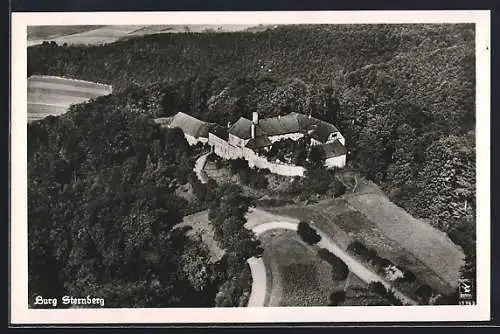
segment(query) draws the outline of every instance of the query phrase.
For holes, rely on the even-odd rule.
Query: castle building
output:
[[[178,113],[171,117],[156,118],[155,122],[159,124],[170,128],[174,128],[178,127],[182,130],[187,141],[191,145],[195,145],[199,143],[208,143],[209,132],[218,133],[225,130],[223,127],[215,123],[210,123],[199,120],[196,118],[182,112],[178,112]]]
[[[171,127],[178,127],[182,129],[188,142],[192,145],[200,142],[209,144],[213,152],[224,159],[233,159],[242,158],[248,161],[250,167],[265,168],[276,174],[292,176],[303,175],[305,170],[302,166],[296,166],[280,162],[269,162],[266,157],[259,154],[263,150],[269,150],[275,142],[285,139],[297,140],[306,136],[310,141],[310,145],[319,145],[325,150],[325,168],[343,168],[346,163],[345,139],[340,132],[334,125],[310,116],[294,112],[282,116],[260,119],[258,113],[254,112],[251,120],[241,117],[227,129],[217,124],[204,122],[181,112],[170,118],[156,119],[158,123]]]

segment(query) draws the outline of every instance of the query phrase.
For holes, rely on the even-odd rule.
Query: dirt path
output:
[[[252,281],[252,285],[251,292],[247,306],[250,307],[257,307],[265,305],[266,289],[266,269],[262,258],[257,258],[253,257],[247,260],[247,262],[251,271]]]
[[[208,182],[207,177],[203,175],[202,171],[206,163],[206,160],[210,152],[207,153],[202,155],[196,160],[195,165],[193,170],[194,170],[197,176],[197,177],[203,185],[204,184]]]
[[[417,305],[416,301],[410,298],[394,288],[389,283],[366,267],[356,259],[349,254],[332,241],[327,235],[320,230],[315,229],[322,238],[318,244],[319,247],[327,249],[345,262],[351,272],[367,283],[378,281],[382,283],[385,287],[394,291],[395,296],[401,300],[404,304]],[[266,286],[266,274],[264,265],[262,259],[253,258],[249,260],[253,280],[251,293],[248,306],[264,306],[265,289],[271,288]],[[252,210],[249,215],[250,226],[246,225],[256,234],[257,237],[266,232],[271,230],[278,229],[297,230],[298,222],[294,221],[288,221],[283,219],[278,221],[268,221],[258,225],[254,224],[256,219],[257,221],[260,210]],[[269,217],[267,214],[264,219]]]

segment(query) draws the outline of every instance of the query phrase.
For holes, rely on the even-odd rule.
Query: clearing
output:
[[[32,75],[28,78],[27,87],[27,116],[28,122],[44,118],[50,115],[57,116],[65,113],[72,104],[77,104],[82,103],[97,97],[110,94],[112,91],[112,86],[92,82],[66,78],[61,77]]]
[[[303,242],[296,232],[288,230],[272,230],[262,234],[259,238],[264,248],[263,259],[266,270],[267,287],[264,306],[327,306],[329,302],[329,295],[336,290],[343,290],[349,278],[343,281],[333,281],[331,271],[331,265],[317,256],[317,252],[315,248]]]
[[[440,293],[447,294],[452,292],[458,283],[459,271],[463,255],[460,248],[447,239],[442,232],[422,222],[416,224],[417,220],[387,200],[380,193],[368,193],[354,196],[347,195],[343,198],[324,201],[309,206],[291,205],[265,209],[271,213],[309,222],[327,235],[345,251],[350,243],[356,240],[373,249],[382,257],[391,261],[398,266],[404,267],[412,271],[423,284],[427,284]],[[402,211],[406,214],[402,215],[393,216]]]
[[[224,250],[220,248],[214,238],[214,232],[212,226],[209,222],[208,215],[208,209],[191,215],[185,216],[182,223],[175,226],[180,228],[181,227],[190,226],[193,228],[187,232],[187,236],[192,236],[199,235],[201,238],[204,244],[206,244],[210,252],[212,262],[215,262],[221,259],[224,254]]]
[[[110,43],[132,37],[164,33],[185,33],[189,32],[193,33],[214,32],[229,32],[244,31],[255,32],[267,29],[273,29],[269,26],[238,25],[233,24],[217,25],[199,25],[115,25],[71,26],[48,26],[28,27],[28,46],[38,45],[44,41],[55,42],[60,45],[65,43],[76,45],[96,45]]]
[[[368,194],[347,196],[347,201],[349,206],[365,215],[378,229],[384,235],[410,252],[422,262],[434,271],[436,275],[453,287],[457,287],[460,268],[463,264],[464,254],[460,247],[454,244],[444,232],[438,230],[429,224],[421,220],[415,218],[389,200],[386,196],[379,194],[372,193]]]
[[[252,273],[263,271],[259,277],[260,285],[258,290],[254,284],[251,298],[252,306],[264,305],[269,306],[323,306],[328,305],[330,295],[333,291],[345,289],[351,286],[362,288],[367,285],[351,272],[346,281],[340,282],[333,281],[331,275],[331,265],[317,256],[317,246],[311,246],[303,242],[294,230],[288,227],[281,229],[272,228],[268,230],[269,225],[286,225],[295,227],[299,220],[291,219],[258,209],[251,209],[248,215],[247,228],[252,228],[259,235],[264,251],[262,258],[262,264],[254,265]],[[204,211],[184,217],[184,221],[178,227],[189,226],[193,228],[186,234],[201,236],[202,240],[209,248],[213,261],[220,259],[224,253],[218,246],[213,237],[213,231],[208,219],[208,211]],[[370,280],[379,280],[374,273],[365,268],[356,260],[337,247],[343,255],[337,255],[342,258],[347,256],[350,260],[346,263],[349,267],[353,266]],[[324,236],[318,246],[330,249]],[[363,292],[357,292],[352,298],[359,298]]]
[[[119,25],[115,26],[87,26],[87,28],[82,27],[82,29],[66,32],[63,27],[63,31],[59,32],[52,26],[50,32],[54,34],[50,36],[46,36],[45,32],[38,29],[37,34],[33,36],[28,35],[28,46],[40,44],[44,41],[52,41],[60,45],[65,44],[63,43],[78,45],[96,45],[114,42],[144,27],[139,25]],[[43,39],[39,37],[43,35]]]

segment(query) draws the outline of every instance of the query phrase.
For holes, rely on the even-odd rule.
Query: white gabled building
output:
[[[286,115],[259,120],[258,114],[255,111],[251,120],[241,117],[228,129],[228,143],[236,150],[245,148],[254,151],[261,149],[269,149],[273,143],[283,139],[297,140],[307,135],[310,139],[310,145],[321,145],[325,151],[325,166],[328,168],[343,168],[346,163],[346,158],[345,139],[337,128],[333,125],[329,123],[310,116],[294,112]],[[231,155],[236,155],[236,152],[232,152]]]
[[[302,176],[305,171],[305,167],[279,162],[270,162],[263,156],[258,153],[264,150],[269,150],[275,142],[285,139],[297,140],[306,136],[310,139],[310,145],[321,145],[325,152],[325,168],[343,168],[346,163],[345,139],[337,128],[329,123],[310,116],[294,112],[286,115],[259,120],[258,114],[254,111],[252,120],[241,117],[231,126],[227,129],[217,124],[204,122],[179,111],[175,116],[166,118],[159,118],[155,120],[159,124],[173,128],[178,127],[183,131],[186,139],[191,146],[200,143],[208,143],[211,147],[213,152],[224,159],[233,159],[242,158],[248,161],[250,167],[267,168],[273,173],[290,176]]]
[[[209,135],[210,132],[216,132],[223,128],[215,123],[210,123],[199,120],[196,118],[182,112],[179,112],[172,117],[160,118],[155,119],[155,122],[163,126],[166,126],[170,128],[180,128],[183,132],[186,139],[189,145],[195,145],[199,143],[208,143]]]

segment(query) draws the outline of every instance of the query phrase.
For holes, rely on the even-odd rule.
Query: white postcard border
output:
[[[490,321],[490,70],[490,11],[348,11],[336,12],[328,11],[288,12],[284,11],[268,12],[131,12],[31,13],[12,13],[11,94],[11,218],[10,312],[12,324],[68,324],[173,323],[256,323],[333,322],[378,322],[393,321],[397,322],[440,321]],[[173,24],[321,24],[370,23],[476,23],[476,87],[477,217],[477,305],[465,306],[406,306],[308,307],[236,308],[90,309],[47,310],[28,309],[27,175],[27,140],[26,136],[27,106],[27,45],[26,26],[31,25],[120,25],[138,24],[151,25],[164,23]]]

